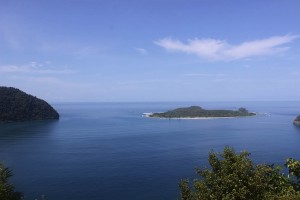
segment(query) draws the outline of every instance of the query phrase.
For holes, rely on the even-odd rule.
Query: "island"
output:
[[[16,88],[10,87],[5,87],[1,86],[0,89],[0,122],[16,122],[27,121],[38,120],[55,119],[59,119],[59,115],[57,111],[45,101],[34,96],[28,94]]]
[[[295,126],[299,126],[300,128],[300,115],[298,115],[293,122],[293,123]]]
[[[253,116],[257,114],[250,112],[248,112],[248,110],[244,108],[240,108],[236,111],[232,110],[207,110],[202,108],[198,106],[191,106],[189,107],[183,108],[179,108],[165,112],[159,113],[149,113],[148,112],[147,117],[160,118],[192,118],[190,119],[197,118],[219,118],[238,117]]]

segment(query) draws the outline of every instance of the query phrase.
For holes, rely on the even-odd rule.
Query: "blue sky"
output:
[[[233,101],[256,100],[300,100],[300,24],[300,2],[296,0],[254,0],[250,1],[230,0],[74,0],[35,0],[22,1],[4,0],[0,2],[0,85],[16,87],[34,95],[52,102],[109,101]]]

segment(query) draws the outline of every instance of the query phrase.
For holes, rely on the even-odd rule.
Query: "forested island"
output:
[[[300,126],[300,115],[298,115],[293,122],[294,125],[296,126]]]
[[[207,110],[202,108],[198,106],[192,106],[184,108],[179,108],[165,112],[159,113],[151,113],[147,115],[148,117],[159,118],[211,118],[232,117],[236,117],[253,116],[257,114],[250,112],[248,112],[248,110],[244,108],[240,108],[237,110]]]
[[[59,115],[57,111],[45,101],[43,100],[28,94],[18,89],[11,87],[0,87],[0,122],[12,122],[29,121],[36,120],[55,119],[59,119]]]

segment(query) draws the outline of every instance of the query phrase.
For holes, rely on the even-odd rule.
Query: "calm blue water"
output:
[[[203,102],[199,103],[92,103],[70,104],[53,104],[62,116],[59,121],[30,122],[22,123],[0,124],[0,159],[15,172],[12,181],[16,188],[24,193],[27,200],[32,200],[44,193],[48,200],[90,200],[109,199],[113,200],[126,199],[130,200],[177,199],[179,192],[178,183],[181,178],[190,177],[195,177],[194,167],[207,165],[208,152],[212,149],[219,151],[227,145],[233,146],[237,151],[248,150],[255,161],[282,164],[287,157],[293,157],[300,160],[300,130],[292,125],[292,121],[300,112],[300,102],[213,102]],[[145,112],[157,112],[189,105],[199,105],[206,108],[236,109],[243,106],[251,111],[269,114],[243,118],[200,120],[176,120],[143,118],[141,114]]]

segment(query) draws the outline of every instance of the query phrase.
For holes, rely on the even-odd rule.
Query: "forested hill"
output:
[[[18,89],[10,87],[0,87],[0,122],[8,122],[29,121],[34,120],[55,119],[59,119],[59,115],[57,111],[45,101],[33,96],[26,93]]]
[[[179,108],[169,111],[161,113],[154,113],[149,115],[149,117],[166,118],[184,118],[211,117],[236,117],[247,116],[251,116],[255,115],[255,113],[247,112],[249,111],[244,108],[240,108],[240,109],[236,111],[230,110],[207,110],[202,108],[198,106],[190,106],[192,107],[183,108]]]

